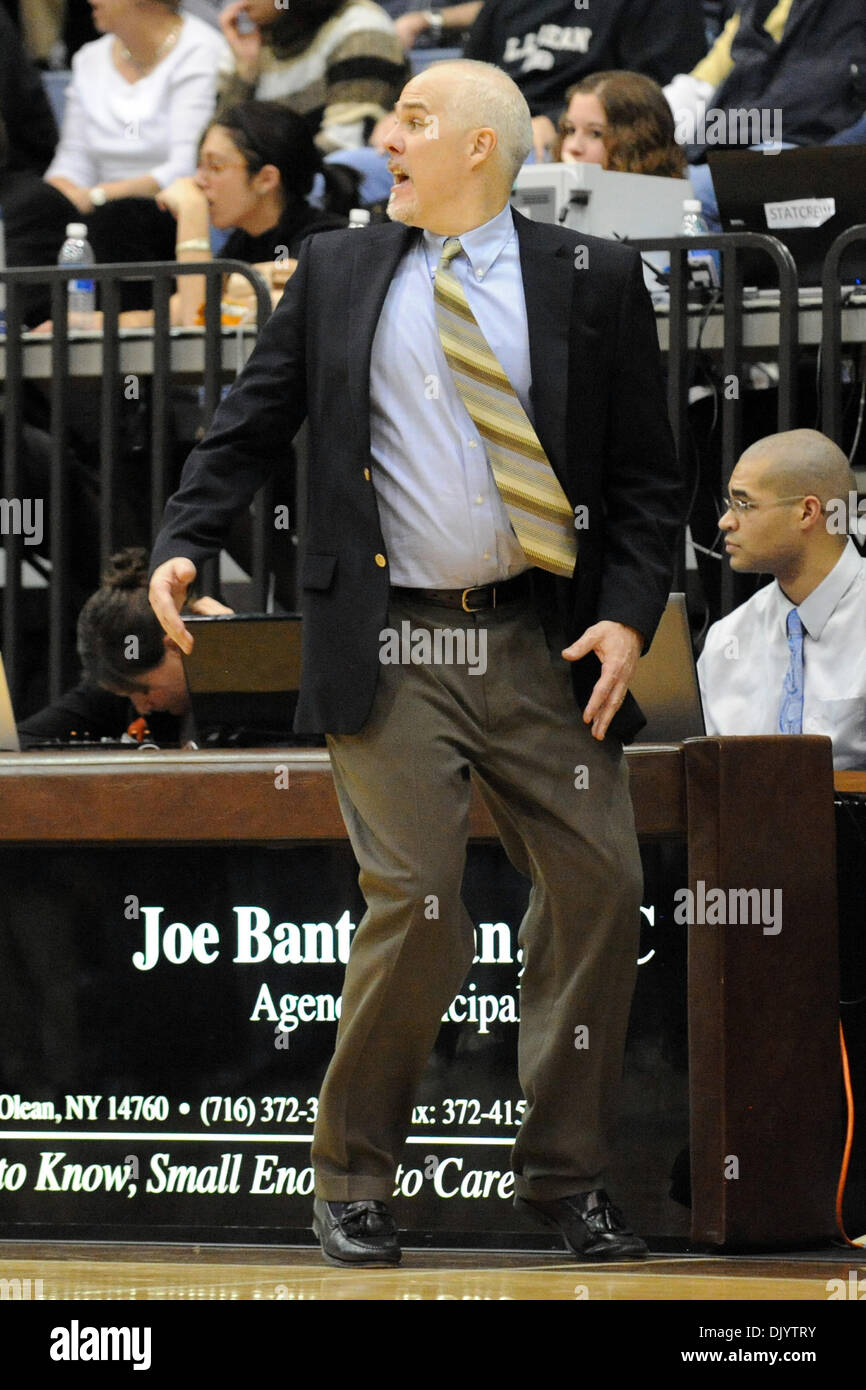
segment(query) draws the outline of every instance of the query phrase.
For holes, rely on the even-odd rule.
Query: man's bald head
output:
[[[833,568],[846,544],[845,514],[854,481],[845,455],[830,439],[814,430],[801,429],[776,434],[757,441],[742,454],[730,478],[729,491],[732,502],[719,520],[731,568],[740,573],[759,572],[774,575],[792,602],[799,604]]]
[[[776,496],[817,496],[824,509],[834,498],[845,502],[850,491],[856,491],[856,482],[845,454],[834,442],[820,432],[809,429],[799,429],[771,435],[757,441],[742,454],[740,462],[759,468],[761,484]]]
[[[387,209],[390,219],[428,230],[435,235],[458,236],[488,222],[505,208],[514,178],[531,145],[531,119],[524,98],[507,74],[488,64],[459,60],[433,64],[409,79],[395,106],[395,123],[382,137],[395,180]]]
[[[533,140],[530,110],[520,89],[506,73],[492,64],[471,60],[446,60],[429,66],[425,71],[447,83],[447,103],[449,116],[464,129],[491,128],[497,136],[498,165],[509,189],[532,147]]]

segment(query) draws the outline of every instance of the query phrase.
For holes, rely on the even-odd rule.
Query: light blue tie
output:
[[[795,608],[789,611],[787,618],[787,636],[789,651],[789,663],[784,682],[779,717],[779,731],[784,734],[802,734],[804,686],[803,627],[798,610]]]

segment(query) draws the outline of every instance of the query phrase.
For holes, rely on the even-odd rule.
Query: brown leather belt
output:
[[[391,586],[391,593],[394,597],[411,602],[427,603],[448,608],[459,609],[465,612],[477,612],[495,608],[505,603],[516,601],[531,593],[529,570],[511,579],[492,584],[461,589],[426,589]]]

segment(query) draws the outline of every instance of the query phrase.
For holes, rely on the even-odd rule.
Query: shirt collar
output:
[[[470,265],[473,278],[482,281],[514,234],[514,226],[510,202],[506,203],[502,210],[487,222],[460,235],[459,240]],[[447,237],[433,234],[426,230],[423,233],[423,244],[431,279],[435,274]]]
[[[849,539],[838,561],[817,587],[797,606],[804,629],[811,640],[819,640],[826,624],[840,601],[859,573],[862,562],[854,543]],[[775,581],[781,603],[782,628],[786,630],[788,612],[795,607]]]

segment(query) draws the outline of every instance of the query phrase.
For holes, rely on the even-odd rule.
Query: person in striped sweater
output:
[[[363,147],[374,125],[393,105],[407,75],[405,60],[392,20],[374,0],[293,0],[289,8],[278,8],[275,0],[235,0],[220,15],[220,26],[234,54],[234,68],[220,78],[220,108],[251,98],[281,101],[306,118],[322,152]]]

